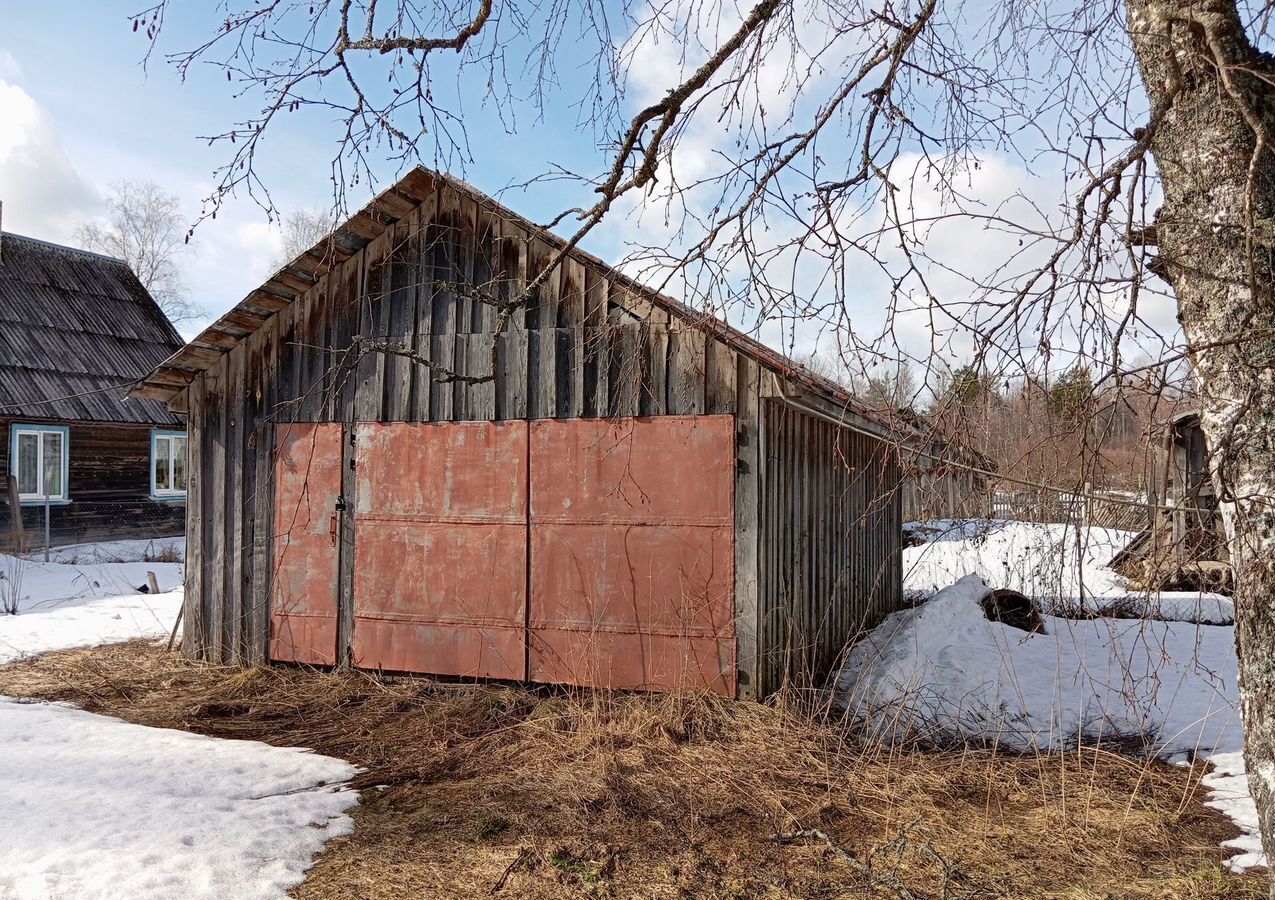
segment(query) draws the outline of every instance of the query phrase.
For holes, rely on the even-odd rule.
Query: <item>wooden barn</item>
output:
[[[244,664],[277,661],[456,676],[646,689],[704,687],[729,695],[753,696],[824,675],[852,635],[899,604],[901,524],[894,436],[831,382],[812,376],[746,335],[650,291],[581,251],[567,254],[497,335],[500,307],[544,271],[564,243],[456,179],[416,169],[283,269],[145,379],[133,393],[188,415],[191,446],[184,650],[197,659]]]
[[[124,261],[9,233],[0,233],[0,489],[0,544],[6,549],[43,544],[47,522],[50,542],[62,544],[124,537],[180,534],[185,522],[185,427],[183,419],[155,400],[126,400],[124,389],[182,347],[182,339]]]

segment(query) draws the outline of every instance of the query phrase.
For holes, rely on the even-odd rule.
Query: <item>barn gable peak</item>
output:
[[[418,166],[373,199],[330,234],[282,268],[180,350],[168,358],[130,391],[130,396],[162,400],[180,409],[186,388],[197,376],[280,312],[307,295],[328,275],[426,204],[442,204],[449,193],[473,203],[504,229],[520,232],[547,245],[551,253],[566,245],[562,238],[529,221],[463,181]],[[864,409],[843,387],[813,372],[712,315],[704,314],[647,287],[576,247],[567,258],[618,286],[634,318],[643,318],[654,308],[663,316],[720,341],[736,352],[754,359],[762,368],[863,419],[880,421],[874,414]],[[898,430],[895,426],[882,424],[883,429]]]

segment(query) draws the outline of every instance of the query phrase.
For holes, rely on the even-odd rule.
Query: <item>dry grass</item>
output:
[[[985,751],[930,753],[864,746],[796,704],[763,705],[699,696],[650,696],[560,692],[282,669],[232,670],[199,666],[138,643],[51,655],[0,669],[0,693],[63,700],[139,723],[317,749],[365,767],[354,835],[333,840],[294,895],[301,898],[640,897],[1125,898],[1265,898],[1264,876],[1226,874],[1217,842],[1235,834],[1232,824],[1200,804],[1199,772],[1130,759],[1090,748],[1058,756],[1007,756]],[[817,834],[781,842],[774,835],[805,829]]]

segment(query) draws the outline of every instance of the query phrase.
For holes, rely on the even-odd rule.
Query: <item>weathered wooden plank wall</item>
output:
[[[897,455],[889,443],[804,413],[778,400],[766,399],[762,405],[764,467],[760,503],[760,580],[758,693],[767,694],[789,683],[800,688],[831,670],[848,639],[875,623],[900,603],[901,529]]]
[[[155,501],[150,494],[151,436],[154,429],[172,430],[175,426],[96,422],[63,421],[22,416],[0,418],[0,473],[11,473],[11,427],[17,422],[68,426],[68,504],[54,502],[50,507],[50,541],[55,545],[124,538],[180,535],[186,512],[182,501]],[[41,547],[44,539],[44,507],[42,503],[19,504],[28,548]],[[12,549],[12,514],[0,480],[0,550]]]
[[[187,394],[195,471],[188,535],[192,563],[187,588],[188,654],[223,663],[260,663],[266,656],[273,540],[273,449],[281,430],[294,422],[415,422],[649,415],[737,414],[738,443],[736,573],[741,693],[752,694],[759,686],[753,673],[763,652],[774,640],[766,612],[779,605],[758,577],[765,537],[758,517],[785,514],[760,494],[765,462],[759,424],[764,370],[756,360],[648,301],[602,265],[582,257],[569,259],[544,282],[529,303],[515,311],[497,337],[498,303],[516,294],[555,251],[543,235],[445,186],[323,276],[301,298],[277,312],[192,383]],[[456,380],[406,357],[365,351],[368,340],[389,342],[460,375],[488,375],[495,345],[495,378],[477,383]],[[349,582],[353,553],[351,528],[341,524],[342,580]],[[791,485],[784,490],[805,490],[799,509],[824,508],[823,496]],[[833,624],[819,658],[841,649]]]
[[[992,495],[988,478],[978,473],[939,463],[927,465],[923,463],[908,465],[902,484],[903,512],[904,521],[916,521],[953,518],[981,518],[992,514]]]

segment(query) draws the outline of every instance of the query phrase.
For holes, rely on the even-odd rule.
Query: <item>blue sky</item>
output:
[[[148,41],[130,27],[133,4],[49,0],[6,15],[0,42],[0,185],[6,230],[69,243],[77,225],[102,214],[103,190],[118,179],[151,179],[178,198],[192,221],[213,186],[213,170],[228,159],[227,148],[199,139],[251,116],[259,106],[252,98],[238,98],[222,70],[198,66],[184,84],[160,54],[143,70]],[[595,135],[578,127],[574,101],[593,74],[586,58],[590,45],[565,29],[553,55],[559,87],[551,94],[543,121],[529,105],[519,106],[516,136],[508,134],[480,79],[449,83],[451,60],[438,57],[438,90],[459,95],[475,159],[449,169],[534,221],[546,221],[564,208],[588,205],[594,195],[576,184],[558,182],[523,191],[502,191],[558,164],[593,175],[607,163]],[[952,366],[966,361],[970,342],[952,319],[938,337],[925,309],[887,320],[889,282],[867,254],[851,254],[840,262],[837,303],[828,304],[827,268],[780,259],[777,266],[792,265],[793,309],[774,312],[758,302],[732,319],[792,355],[844,344],[852,331],[862,343],[883,335],[882,353],[902,344],[917,365],[941,355]],[[278,254],[279,235],[253,201],[241,196],[200,228],[180,264],[193,300],[215,318],[267,277]],[[968,274],[991,269],[1018,254],[1017,234],[942,218],[944,201],[922,168],[924,160],[905,145],[899,170],[915,214],[937,217],[924,236],[924,249],[943,264],[930,271],[929,287],[948,301],[969,299]],[[329,163],[337,133],[330,112],[292,115],[271,129],[261,169],[279,208],[327,207],[331,200]],[[1047,160],[1033,171],[1018,157],[990,150],[961,179],[966,202],[1020,215],[1024,222],[1044,228],[1065,197],[1058,173]],[[668,39],[635,44],[623,61],[631,110],[660,96],[703,57],[703,47],[690,51]],[[685,240],[664,219],[668,207],[650,199],[631,201],[586,241],[586,248],[610,261],[621,261],[635,240],[662,247]],[[765,61],[758,75],[757,96],[776,128],[786,115],[810,113],[787,85],[789,70],[810,63],[799,55],[820,42],[819,21],[802,19],[794,48]],[[684,133],[674,164],[680,178],[694,180],[721,167],[738,134],[711,109]],[[184,49],[209,37],[220,20],[217,4],[174,4],[160,50]],[[814,94],[840,79],[858,49],[842,45],[812,82]],[[820,138],[820,156],[853,153],[856,145],[834,128]],[[1174,333],[1172,302],[1144,301],[1159,329]],[[796,308],[808,303],[836,309],[821,326],[797,319]],[[758,234],[761,241],[779,240],[792,223],[774,221]],[[349,205],[359,207],[373,191],[364,183],[349,192]],[[394,180],[398,166],[379,164],[380,188]],[[512,70],[513,89],[525,91],[529,78]],[[1036,256],[1028,254],[1013,265],[1029,271]],[[189,337],[207,319],[182,326]],[[1123,297],[1116,295],[1109,316],[1117,315]],[[852,225],[873,228],[872,214]],[[882,258],[898,256],[887,243]],[[719,30],[720,20],[699,27]],[[675,281],[665,289],[680,294]]]
[[[67,243],[78,224],[101,213],[103,189],[118,179],[150,179],[180,199],[192,221],[213,183],[212,171],[226,159],[226,150],[198,137],[220,132],[254,111],[251,101],[237,99],[221,71],[197,70],[184,83],[162,58],[141,65],[148,46],[143,33],[133,33],[128,15],[136,5],[53,0],[6,15],[0,38],[0,112],[18,107],[21,113],[0,119],[11,123],[8,136],[0,134],[0,201],[4,201],[4,229]],[[264,279],[278,244],[263,212],[247,198],[239,197],[214,220],[203,224],[181,264],[193,298],[212,315],[222,312]],[[577,129],[571,110],[539,123],[524,115],[516,138],[506,134],[490,108],[469,103],[466,118],[470,139],[481,152],[462,174],[473,184],[492,194],[544,171],[548,160],[583,166],[595,155],[595,140]],[[334,135],[329,115],[289,120],[271,133],[263,170],[279,208],[326,207],[331,201],[329,166]],[[538,220],[588,197],[571,198],[563,186],[546,186],[502,197],[520,213]],[[171,17],[161,47],[182,48],[205,36],[219,19],[210,3],[207,13]],[[600,235],[589,248],[605,257],[617,249],[617,242]],[[360,206],[372,192],[362,185],[349,193],[350,206]],[[385,163],[377,173],[382,187],[394,179],[398,167]]]

